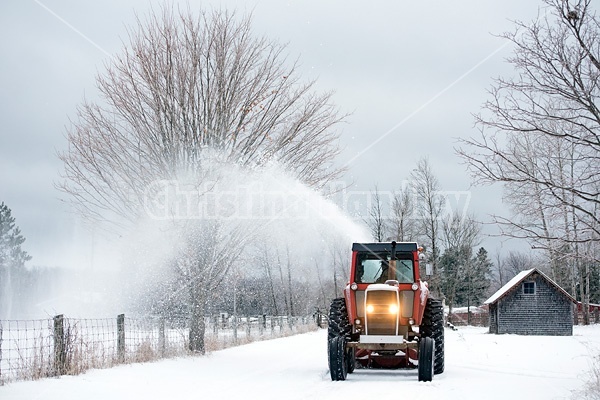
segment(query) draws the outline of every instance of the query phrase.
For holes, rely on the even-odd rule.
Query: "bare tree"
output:
[[[272,260],[270,256],[268,248],[266,243],[261,243],[260,255],[258,257],[258,262],[264,270],[266,277],[267,282],[269,286],[269,292],[270,296],[272,313],[275,315],[279,315],[278,303],[276,293],[275,286],[276,284],[273,276],[272,267]]]
[[[325,310],[328,304],[327,302],[329,299],[326,293],[326,289],[323,280],[321,276],[321,267],[319,261],[316,257],[311,260],[314,267],[314,272],[316,275],[318,283],[318,288],[315,288],[316,295],[318,300],[316,303],[317,310]],[[313,286],[314,288],[314,281]]]
[[[204,200],[202,196],[215,192],[221,177],[219,168],[251,169],[276,161],[300,181],[317,188],[342,173],[330,161],[338,152],[336,126],[342,118],[331,103],[331,93],[319,94],[313,90],[314,82],[305,83],[300,80],[295,63],[288,63],[283,45],[265,38],[252,36],[250,16],[239,17],[227,11],[203,12],[195,16],[189,10],[176,12],[166,8],[142,21],[130,31],[130,44],[110,62],[96,80],[102,102],[85,101],[77,108],[77,116],[67,131],[69,149],[59,155],[65,166],[64,181],[57,186],[69,195],[74,206],[86,217],[136,222],[146,217],[144,205],[160,197],[160,186],[155,183],[165,180],[183,182],[198,198],[185,200],[188,207],[197,210]],[[171,228],[180,230],[181,244],[173,263],[186,280],[191,309],[190,347],[192,351],[204,352],[204,309],[208,293],[228,271],[249,239],[241,224],[220,220],[219,216],[208,216],[201,214],[181,223],[185,215],[176,215]],[[178,205],[171,212],[178,213]]]
[[[441,225],[441,237],[445,248],[458,248],[462,246],[466,246],[472,249],[481,243],[481,224],[471,215],[464,217],[458,214],[452,214],[443,219]]]
[[[464,147],[457,151],[466,161],[477,183],[504,182],[508,195],[504,197],[513,207],[514,217],[494,216],[505,235],[527,239],[533,247],[545,249],[548,254],[552,277],[564,285],[570,282],[573,295],[578,283],[583,304],[588,301],[585,288],[589,286],[589,270],[585,266],[600,259],[600,254],[581,250],[599,241],[600,215],[597,211],[600,203],[600,110],[597,103],[600,93],[600,63],[597,57],[600,46],[600,21],[588,0],[545,0],[545,14],[530,24],[517,22],[515,31],[502,35],[515,45],[514,55],[508,60],[518,73],[514,78],[501,78],[496,80],[490,92],[491,99],[484,104],[484,112],[475,117],[482,133],[480,137],[462,140]]]
[[[289,304],[290,306],[288,314],[290,316],[295,316],[295,311],[294,286],[292,282],[292,268],[293,270],[292,262],[289,245],[286,248],[286,261],[288,284],[287,288],[289,297]]]
[[[275,159],[306,184],[317,187],[338,176],[341,171],[332,167],[330,161],[338,153],[337,136],[333,128],[342,119],[330,101],[331,93],[316,94],[313,89],[314,82],[301,83],[295,63],[287,63],[284,46],[265,38],[257,38],[252,35],[250,17],[240,17],[226,11],[214,11],[195,16],[190,11],[176,13],[165,7],[160,15],[152,15],[145,21],[140,20],[130,36],[131,44],[109,62],[104,73],[98,75],[97,83],[102,103],[85,101],[78,107],[76,119],[68,130],[69,149],[59,155],[65,166],[64,181],[59,186],[83,214],[99,216],[105,209],[125,219],[137,219],[147,190],[155,180],[176,178],[183,173],[197,172],[204,168],[202,153],[207,148],[220,150],[228,162],[249,166],[262,165]]]
[[[332,265],[333,285],[333,295],[328,300],[339,297],[345,284],[350,281],[349,273],[350,269],[348,264],[349,256],[347,250],[347,244],[339,239],[328,240],[328,255]]]
[[[277,256],[276,264],[278,267],[280,278],[280,284],[279,286],[281,291],[282,291],[286,314],[287,316],[291,315],[291,307],[288,300],[291,299],[291,295],[288,296],[287,290],[288,286],[287,286],[285,281],[284,274],[281,257],[279,250],[280,249],[276,249],[276,258]]]
[[[527,270],[535,267],[535,262],[530,254],[517,251],[509,251],[507,255],[503,259],[502,264],[504,268],[504,272],[506,277],[507,277],[506,281],[510,280],[519,273],[525,270]]]
[[[441,188],[440,184],[437,178],[434,174],[427,158],[421,158],[418,162],[416,167],[412,172],[411,177],[413,186],[416,193],[416,207],[418,219],[418,224],[421,235],[426,242],[426,247],[430,251],[433,276],[430,280],[430,288],[434,291],[439,290],[439,278],[436,274],[436,265],[440,255],[440,225],[444,203],[444,199],[440,192]]]
[[[500,252],[496,252],[495,256],[496,260],[495,267],[496,265],[496,272],[495,276],[497,276],[497,280],[494,280],[493,284],[492,291],[493,292],[497,291],[500,288],[507,282],[506,275],[504,272],[504,265]]]
[[[378,188],[375,185],[375,189],[372,193],[372,198],[373,202],[370,204],[369,213],[369,219],[367,222],[374,240],[378,242],[383,242],[386,238],[386,223],[384,213],[383,206]]]
[[[204,354],[205,350],[204,339],[205,328],[204,317],[205,309],[210,293],[214,291],[228,273],[233,265],[237,261],[245,246],[247,239],[243,230],[238,229],[236,225],[228,226],[221,221],[213,220],[202,223],[184,223],[184,227],[178,227],[177,232],[183,234],[176,256],[173,262],[183,284],[180,290],[187,290],[189,294],[190,320],[189,343],[190,350]]]
[[[600,112],[596,103],[600,90],[598,83],[600,64],[596,58],[600,44],[600,22],[592,9],[590,0],[545,0],[547,14],[530,24],[518,23],[516,31],[502,35],[515,45],[514,54],[509,60],[519,74],[515,78],[497,79],[490,92],[492,98],[484,104],[484,112],[476,118],[482,137],[462,140],[464,147],[457,151],[466,161],[477,183],[503,182],[521,192],[533,192],[538,201],[532,205],[537,213],[537,227],[497,217],[498,222],[514,229],[510,234],[528,239],[538,245],[559,248],[565,243],[585,243],[596,240],[600,215],[593,211],[600,201]],[[552,214],[563,214],[566,208],[580,231],[578,235],[563,235],[565,229],[555,230],[543,225],[553,220]],[[528,203],[518,196],[514,202]],[[549,150],[561,148],[559,153]]]
[[[465,282],[472,283],[474,275],[473,248],[480,243],[481,225],[471,216],[464,217],[458,214],[454,214],[446,217],[441,223],[441,240],[444,245],[445,250],[440,259],[438,272],[440,280],[440,285],[443,291],[451,313],[459,292],[462,288],[467,294],[467,299],[470,299],[471,286],[465,286]]]
[[[391,206],[390,219],[390,229],[395,236],[396,241],[416,241],[415,211],[414,190],[410,185],[405,185],[398,191],[394,195]]]
[[[575,292],[576,278],[575,264],[579,257],[578,244],[574,243],[579,235],[580,227],[576,220],[576,210],[565,203],[557,202],[555,196],[545,187],[537,182],[512,182],[505,186],[505,202],[510,205],[513,213],[511,217],[493,216],[504,235],[528,239],[533,248],[545,250],[547,258],[544,262],[549,267],[547,271],[553,280],[566,288],[570,287],[573,296]],[[511,137],[510,143],[515,154],[519,154],[520,162],[534,176],[543,175],[545,171],[551,171],[556,180],[566,187],[566,181],[574,179],[573,173],[576,167],[571,145],[560,139],[529,135]],[[570,197],[573,205],[577,200],[561,189],[563,198]],[[544,168],[541,172],[535,171],[539,168]]]

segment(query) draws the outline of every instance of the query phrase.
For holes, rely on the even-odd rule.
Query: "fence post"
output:
[[[65,337],[64,334],[64,315],[60,314],[53,318],[54,328],[54,368],[56,376],[64,375],[66,371]]]
[[[117,349],[118,361],[122,364],[125,360],[125,315],[120,313],[117,317]]]
[[[237,343],[237,316],[234,315],[232,319],[233,319],[233,335],[234,343]]]
[[[265,328],[266,328],[266,315],[264,314],[261,316],[259,316],[259,335],[262,336],[263,336]]]
[[[246,318],[246,334],[247,340],[250,340],[251,334],[251,319],[249,315],[247,315]]]
[[[159,332],[158,330],[159,348],[161,358],[165,357],[166,342],[165,333],[165,318],[164,316],[160,316],[159,321]]]

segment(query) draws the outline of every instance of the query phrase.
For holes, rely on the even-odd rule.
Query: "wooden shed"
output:
[[[498,334],[545,335],[565,336],[573,334],[573,304],[577,302],[573,297],[543,273],[535,268],[519,273],[485,302],[489,307],[489,332]]]

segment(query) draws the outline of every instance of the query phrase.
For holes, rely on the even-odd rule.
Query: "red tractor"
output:
[[[373,368],[418,368],[418,381],[431,381],[434,375],[444,372],[444,327],[442,302],[429,297],[428,284],[420,279],[419,262],[425,259],[422,249],[415,242],[354,243],[352,249],[352,261],[349,282],[344,290],[344,297],[334,299],[330,305],[328,336],[328,357],[331,380],[346,380],[347,373],[352,373],[356,367]]]

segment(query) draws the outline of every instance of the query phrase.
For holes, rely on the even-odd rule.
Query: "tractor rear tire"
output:
[[[347,373],[353,373],[355,369],[356,365],[356,349],[349,347],[346,352],[347,369]]]
[[[345,343],[345,338],[341,336],[337,336],[328,341],[328,357],[330,374],[332,381],[342,381],[346,379],[347,373],[347,366]]]
[[[425,337],[421,339],[419,344],[418,367],[418,379],[421,383],[421,381],[432,381],[434,374],[435,343],[433,339],[429,337]]]
[[[443,308],[441,300],[433,299],[429,298],[424,311],[422,323],[420,328],[422,333],[422,337],[427,337],[432,338],[435,342],[434,374],[440,374],[444,372],[444,323]]]
[[[329,312],[328,337],[328,341],[338,336],[341,336],[349,340],[352,329],[349,322],[347,310],[344,298],[336,298],[331,303]]]

